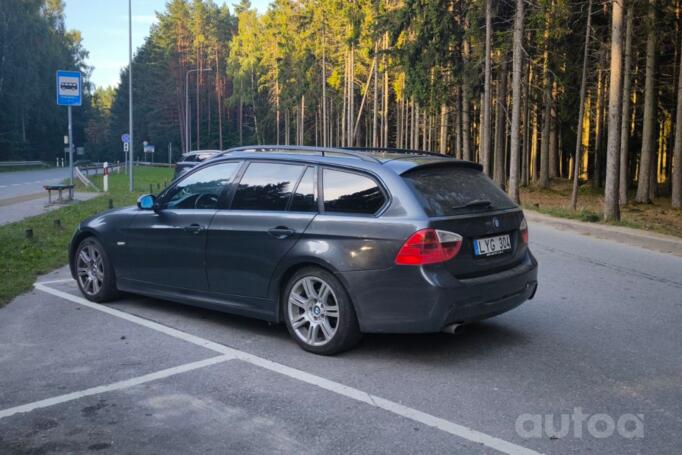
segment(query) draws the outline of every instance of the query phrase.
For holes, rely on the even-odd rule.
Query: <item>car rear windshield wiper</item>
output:
[[[476,199],[460,206],[454,207],[453,208],[453,209],[476,208],[486,208],[492,206],[492,202],[490,200],[482,199]]]

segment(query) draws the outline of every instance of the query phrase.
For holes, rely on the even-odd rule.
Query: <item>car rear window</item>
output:
[[[383,193],[376,182],[372,178],[355,173],[340,171],[329,169],[323,169],[324,208],[325,212],[369,214],[374,214],[383,206],[386,200]]]
[[[516,206],[499,187],[482,172],[474,168],[454,166],[436,167],[418,168],[402,175],[417,197],[427,214],[433,217],[455,215],[472,211],[504,209]]]

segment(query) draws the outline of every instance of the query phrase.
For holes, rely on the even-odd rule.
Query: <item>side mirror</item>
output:
[[[138,198],[137,203],[138,208],[142,210],[151,210],[155,209],[156,203],[156,199],[154,195],[143,195]]]

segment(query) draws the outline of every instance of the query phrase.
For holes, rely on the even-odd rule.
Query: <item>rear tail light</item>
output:
[[[416,232],[406,240],[395,258],[396,265],[424,265],[445,262],[455,257],[461,249],[462,243],[462,236],[452,232],[428,228],[420,230]]]
[[[524,217],[519,227],[521,238],[524,244],[528,244],[529,236],[527,223],[525,217]]]

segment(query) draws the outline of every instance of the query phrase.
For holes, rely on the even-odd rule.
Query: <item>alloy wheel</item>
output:
[[[76,264],[76,269],[78,281],[83,292],[90,296],[98,294],[104,283],[104,262],[102,253],[96,245],[92,244],[85,244],[79,251]]]
[[[339,308],[336,296],[331,286],[321,278],[312,276],[306,276],[297,281],[291,289],[288,297],[287,312],[290,324],[297,337],[310,346],[321,346],[326,344],[333,338],[337,331],[339,322]]]

